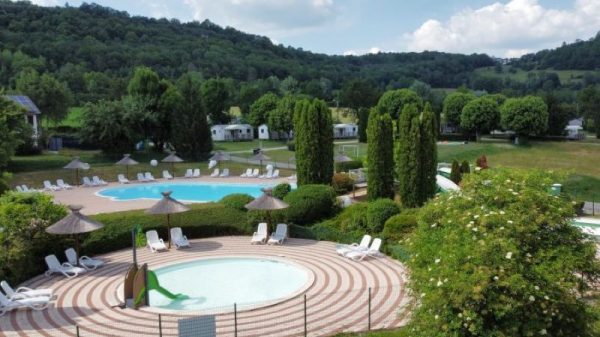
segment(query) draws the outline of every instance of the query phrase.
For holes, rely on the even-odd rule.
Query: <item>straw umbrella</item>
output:
[[[79,212],[84,207],[79,205],[68,205],[71,213],[56,223],[45,229],[47,233],[53,234],[74,235],[76,242],[76,248],[77,256],[80,256],[79,234],[90,232],[102,228],[103,224],[93,220],[92,220]]]
[[[230,158],[229,154],[220,151],[216,151],[210,159],[215,161],[218,163],[220,163],[222,161],[230,160]]]
[[[271,158],[267,156],[261,151],[258,152],[258,153],[251,158],[251,160],[259,161],[260,170],[262,170],[262,162],[268,160],[272,159]],[[262,173],[261,171],[260,173]]]
[[[169,163],[171,163],[171,172],[173,176],[175,176],[174,167],[174,163],[184,162],[183,161],[183,159],[182,159],[175,154],[175,152],[172,152],[166,157],[162,160],[162,162]]]
[[[276,210],[284,209],[289,207],[289,205],[283,201],[279,199],[272,196],[272,188],[265,188],[260,190],[264,191],[262,195],[249,203],[245,205],[245,208],[252,210],[257,210],[266,211],[267,217],[267,223],[271,226],[271,211]]]
[[[185,212],[190,210],[189,207],[174,199],[170,197],[172,191],[166,191],[162,193],[163,197],[160,201],[150,208],[145,211],[146,214],[152,214],[157,215],[162,214],[166,214],[168,237],[168,248],[171,248],[170,222],[170,215],[172,214]]]
[[[64,169],[70,169],[75,170],[75,185],[79,186],[79,171],[80,169],[84,170],[88,170],[90,167],[90,165],[81,161],[78,157],[74,157],[72,161],[65,166]]]
[[[126,178],[129,179],[128,171],[128,167],[131,166],[139,164],[139,163],[131,158],[130,159],[130,154],[124,154],[124,157],[114,165],[121,165],[126,167]]]

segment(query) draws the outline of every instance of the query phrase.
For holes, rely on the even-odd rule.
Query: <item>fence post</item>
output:
[[[304,296],[304,336],[307,337],[307,297],[305,293]]]
[[[369,287],[368,290],[368,329],[370,332],[371,328],[371,287]]]
[[[159,331],[159,337],[162,337],[163,336],[162,331],[162,315],[160,314],[158,315]]]
[[[234,337],[236,337],[238,336],[237,325],[237,305],[238,304],[234,303]]]
[[[80,330],[78,325],[76,325],[76,336],[79,337],[80,337]]]

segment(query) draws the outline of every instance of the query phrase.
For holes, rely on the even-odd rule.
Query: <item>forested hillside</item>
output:
[[[231,28],[223,28],[208,21],[184,23],[174,20],[133,17],[126,13],[93,4],[84,4],[79,7],[39,7],[26,2],[15,2],[0,0],[0,86],[12,88],[20,71],[26,68],[33,68],[41,74],[47,72],[67,84],[78,102],[119,96],[136,66],[144,65],[150,67],[163,77],[174,79],[187,72],[198,72],[205,78],[217,77],[234,79],[236,84],[255,81],[273,76],[283,80],[291,77],[302,91],[316,97],[331,98],[331,91],[340,88],[346,80],[359,77],[369,80],[381,88],[407,86],[417,79],[436,87],[454,87],[467,83],[470,74],[476,68],[494,65],[494,61],[486,55],[464,55],[435,52],[411,53],[384,53],[361,56],[330,56],[272,44],[267,37],[246,34]]]

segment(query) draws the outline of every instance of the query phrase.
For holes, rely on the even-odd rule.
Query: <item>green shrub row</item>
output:
[[[363,162],[360,160],[351,160],[353,161],[343,162],[337,162],[333,165],[335,165],[335,171],[338,172],[348,172],[349,170],[358,169],[363,167]]]

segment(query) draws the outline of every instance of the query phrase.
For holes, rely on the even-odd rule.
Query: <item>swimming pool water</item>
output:
[[[260,189],[271,185],[266,184],[262,185],[258,184],[233,184],[211,183],[155,183],[151,184],[140,184],[107,188],[97,192],[98,196],[107,197],[120,201],[142,199],[155,199],[157,200],[162,198],[161,192],[168,191],[172,191],[171,197],[181,201],[198,202],[204,202],[217,201],[227,195],[235,193],[244,193],[258,198],[262,193]]]
[[[173,293],[179,293],[189,296],[187,300],[170,300],[156,291],[150,291],[150,306],[164,309],[194,311],[210,309],[232,309],[235,302],[240,307],[273,301],[291,296],[301,290],[310,280],[310,275],[308,271],[300,267],[280,261],[262,258],[239,258],[216,258],[199,260],[165,267],[154,270],[162,287]]]

